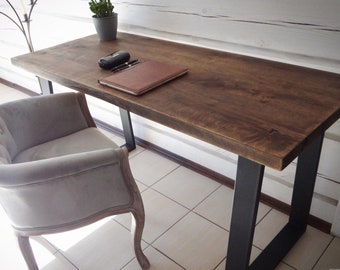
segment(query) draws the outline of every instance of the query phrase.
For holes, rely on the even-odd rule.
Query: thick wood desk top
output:
[[[102,99],[135,113],[230,151],[261,164],[280,170],[287,166],[315,137],[323,132],[340,117],[340,75],[269,61],[186,45],[122,33],[119,33],[116,41],[100,43],[96,35],[83,38],[30,54],[12,58],[12,63],[41,77]],[[106,76],[111,72],[102,70],[97,66],[97,60],[101,57],[120,49],[129,51],[133,59],[145,60],[151,59],[183,65],[189,67],[189,73],[183,77],[138,97],[127,94],[97,84],[97,79]]]

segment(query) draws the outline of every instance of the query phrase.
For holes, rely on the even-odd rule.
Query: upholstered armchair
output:
[[[19,246],[29,269],[38,269],[29,240],[30,236],[61,232],[87,225],[107,216],[130,212],[133,217],[131,232],[133,237],[133,244],[137,260],[143,269],[149,269],[149,263],[141,248],[141,240],[144,223],[144,210],[141,196],[130,170],[127,149],[119,147],[97,129],[88,109],[85,97],[82,93],[64,93],[45,96],[34,97],[0,105],[0,202],[8,216],[18,239]]]

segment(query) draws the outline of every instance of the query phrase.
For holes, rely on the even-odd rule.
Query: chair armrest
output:
[[[100,150],[25,163],[8,165],[0,165],[0,202],[7,213],[14,228],[21,231],[32,231],[47,232],[52,229],[56,232],[71,227],[75,224],[84,223],[90,219],[95,219],[103,213],[107,216],[114,211],[126,211],[134,202],[129,184],[122,169],[122,162],[123,150],[119,148]]]
[[[56,181],[60,178],[81,173],[98,167],[120,163],[119,154],[122,149],[116,148],[118,149],[105,149],[68,155],[41,160],[22,163],[10,164],[0,164],[0,187],[14,187],[42,183],[40,182]]]

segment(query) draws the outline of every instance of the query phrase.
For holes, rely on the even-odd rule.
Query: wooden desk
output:
[[[264,167],[268,166],[280,171],[299,155],[289,223],[255,261],[249,269],[273,269],[305,231],[307,223],[324,132],[340,117],[340,75],[218,51],[127,34],[119,33],[116,42],[99,42],[97,36],[87,37],[30,54],[12,58],[13,63],[47,80],[47,91],[53,81],[65,86],[102,99],[120,107],[127,141],[131,148],[134,144],[129,112],[132,112],[233,152],[239,155],[234,201],[226,269],[242,270],[248,268],[250,253],[262,182]],[[132,57],[141,60],[151,59],[183,65],[189,67],[189,74],[141,96],[136,97],[97,84],[97,79],[106,76],[111,72],[99,69],[97,62],[98,58],[119,49],[130,51]]]

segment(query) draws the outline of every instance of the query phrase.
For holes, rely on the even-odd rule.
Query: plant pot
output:
[[[114,12],[113,16],[107,17],[103,17],[99,18],[94,15],[95,16],[92,16],[94,24],[96,30],[100,40],[102,41],[106,41],[115,40],[117,35],[118,18],[118,14]]]

